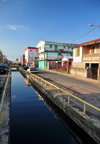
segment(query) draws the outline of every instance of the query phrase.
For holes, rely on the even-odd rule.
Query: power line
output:
[[[96,27],[90,31],[86,33],[78,38],[70,42],[70,43],[77,40],[91,32],[97,28],[99,26]]]

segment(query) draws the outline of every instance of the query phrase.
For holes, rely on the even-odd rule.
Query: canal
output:
[[[60,144],[83,144],[83,142],[73,131],[67,124],[43,98],[41,96],[31,85],[29,86],[27,82],[22,75],[18,72],[12,72],[11,89],[11,119],[10,126],[10,143],[13,144]]]

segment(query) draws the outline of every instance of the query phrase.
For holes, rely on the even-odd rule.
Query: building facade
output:
[[[25,64],[25,55],[22,55],[20,61],[21,61],[21,65]]]
[[[71,56],[73,51],[73,48],[72,47],[76,44],[68,43],[63,43],[59,42],[47,41],[42,40],[40,41],[39,42],[36,47],[39,49],[39,53],[38,51],[39,57],[39,68],[47,68],[47,63],[53,61],[59,61],[61,56],[61,55],[65,54],[69,56]]]
[[[27,65],[31,65],[33,63],[34,57],[35,59],[39,57],[38,56],[37,52],[38,48],[34,47],[27,47],[25,50],[25,64]]]
[[[74,47],[73,52],[73,68],[71,69],[71,73],[74,74],[85,77],[95,79],[100,79],[100,38],[98,39],[97,39],[83,43],[78,45]]]

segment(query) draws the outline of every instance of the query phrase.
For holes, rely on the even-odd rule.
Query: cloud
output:
[[[25,27],[23,28],[27,29],[29,28]]]
[[[9,25],[8,28],[11,29],[15,30],[17,28],[15,26],[11,25]]]
[[[29,29],[27,27],[16,25],[9,25],[8,28],[10,29],[14,29],[14,30],[18,28],[20,28]]]
[[[19,28],[28,29],[27,27],[16,25],[6,25],[8,26],[3,25],[5,26],[0,26],[0,29],[6,29],[6,28],[10,29],[15,30]]]

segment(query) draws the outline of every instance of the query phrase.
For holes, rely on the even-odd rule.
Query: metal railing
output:
[[[8,74],[5,86],[4,90],[1,101],[0,112],[0,124],[3,124],[2,117],[2,108],[4,108],[4,99],[6,99],[7,85],[8,87],[9,78],[11,69],[10,69]]]
[[[59,97],[59,91],[61,91],[67,94],[68,96],[68,105],[70,102],[70,97],[72,97],[81,102],[84,104],[83,111],[83,115],[87,114],[86,113],[86,105],[87,105],[100,112],[100,109],[85,101],[75,96],[60,88],[45,80],[37,76],[36,75],[29,72],[23,69],[26,73],[30,74],[34,79],[35,81],[36,79],[38,83],[40,81],[42,85],[44,81],[45,87],[46,89],[47,85],[47,83],[50,87],[50,91],[52,91],[52,87],[55,87],[57,90],[57,94]],[[20,69],[21,69],[21,68],[20,67]],[[55,98],[55,95],[54,96]]]

